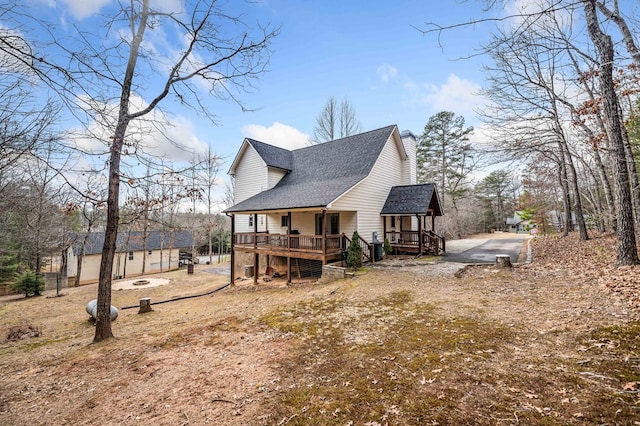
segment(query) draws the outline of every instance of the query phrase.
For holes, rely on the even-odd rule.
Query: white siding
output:
[[[267,190],[272,188],[285,176],[286,172],[286,171],[280,169],[274,168],[268,168],[267,186]]]
[[[309,235],[315,235],[315,212],[303,212],[301,213],[292,213],[292,230],[297,230],[300,234]]]
[[[121,252],[115,254],[112,276],[121,276],[128,278],[139,276],[142,274],[142,260],[145,255],[145,251],[135,251],[133,260],[128,260],[128,252],[123,253]],[[98,282],[101,259],[101,254],[84,255],[80,280],[81,285],[94,283]],[[164,249],[162,252],[163,271],[178,269],[179,249]],[[145,274],[156,273],[160,272],[160,250],[153,250],[151,255],[146,254],[146,259]],[[68,258],[68,277],[73,277],[74,281],[77,274],[77,257],[72,254],[72,250],[69,249],[70,254]],[[171,259],[171,267],[169,267],[169,259]],[[125,269],[125,261],[126,263],[126,272]]]
[[[246,148],[235,170],[234,181],[234,204],[241,202],[267,189],[268,177],[268,173],[267,166],[259,155],[251,145],[247,143]],[[235,215],[235,232],[249,232],[253,231],[253,227],[249,227],[249,215]],[[260,217],[257,222],[260,223]],[[266,224],[262,228],[266,228]]]
[[[252,146],[249,143],[246,149],[236,168],[234,178],[235,183],[234,204],[241,202],[267,189],[267,166]]]
[[[340,231],[350,238],[355,230],[357,229],[357,212],[346,212],[342,211],[340,214]]]
[[[416,140],[412,136],[408,136],[402,139],[403,144],[409,160],[403,161],[403,184],[412,185],[417,183],[417,151]]]
[[[357,211],[357,230],[361,237],[370,242],[372,234],[375,230],[381,237],[383,230],[383,222],[380,213],[392,186],[403,184],[403,163],[392,135],[384,147],[378,159],[367,177],[332,205],[332,210],[338,210]],[[343,227],[345,234],[348,227]]]

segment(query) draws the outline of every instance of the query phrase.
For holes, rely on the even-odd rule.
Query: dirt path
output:
[[[501,271],[489,266],[472,267],[430,260],[409,262],[411,266],[375,268],[353,278],[323,285],[297,284],[291,287],[243,282],[227,291],[214,295],[156,306],[151,314],[138,315],[135,310],[125,310],[114,324],[116,339],[90,346],[93,330],[83,306],[95,294],[95,288],[68,289],[66,297],[0,301],[0,330],[33,327],[42,334],[0,343],[0,424],[16,425],[103,424],[111,425],[292,424],[633,424],[640,420],[639,396],[640,328],[636,322],[638,311],[627,296],[630,286],[614,291],[581,266],[569,258],[554,268],[551,255],[537,247],[539,262]],[[223,284],[225,278],[197,269],[191,277],[183,271],[163,276],[172,283],[152,288],[114,291],[114,305],[135,304],[140,297],[152,297],[152,301],[201,292]],[[595,241],[587,253],[601,254],[602,241]]]

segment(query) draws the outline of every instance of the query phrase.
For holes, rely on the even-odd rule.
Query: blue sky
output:
[[[482,83],[480,59],[455,60],[470,55],[488,35],[486,28],[466,28],[444,34],[439,43],[435,35],[424,35],[414,27],[423,27],[426,20],[445,24],[467,21],[480,13],[475,3],[411,1],[387,2],[307,1],[268,0],[256,8],[262,21],[270,21],[281,26],[281,33],[274,43],[271,63],[256,92],[243,97],[248,105],[259,110],[251,113],[239,114],[235,111],[220,112],[222,127],[211,129],[212,141],[221,153],[235,152],[221,147],[228,144],[237,149],[243,136],[278,138],[279,123],[293,128],[306,135],[312,135],[316,117],[331,95],[339,99],[349,98],[365,131],[391,124],[420,133],[430,116],[442,110],[450,110],[465,117],[469,125],[476,122],[473,110],[480,102],[476,94]]]
[[[207,146],[227,160],[222,170],[226,172],[245,136],[293,149],[307,143],[314,130],[315,120],[331,95],[340,100],[347,98],[353,106],[363,131],[394,124],[420,135],[430,115],[446,109],[466,118],[467,125],[478,125],[473,109],[480,107],[482,100],[477,94],[483,83],[482,58],[460,59],[474,55],[483,42],[488,40],[492,25],[469,26],[446,32],[439,39],[436,34],[424,35],[417,29],[429,21],[444,25],[465,22],[482,17],[481,2],[451,0],[439,2],[422,0],[381,1],[289,0],[265,0],[247,3],[231,0],[222,6],[233,13],[243,10],[246,14],[245,21],[280,26],[280,34],[270,47],[273,52],[268,69],[251,93],[239,95],[246,107],[255,111],[244,112],[234,103],[211,100],[207,106],[217,117],[218,125],[214,126],[208,121],[166,99],[161,104],[174,127],[168,132],[186,147],[206,152]],[[98,25],[96,13],[109,14],[114,8],[115,0],[25,0],[33,13],[41,14],[57,24],[50,29],[61,37],[74,36],[74,26],[93,31],[99,36],[107,31]],[[188,160],[187,151],[160,140],[154,150],[177,161]],[[180,0],[152,0],[152,4],[171,10],[180,7]],[[152,42],[166,44],[161,47],[169,51],[171,39],[156,35]],[[144,75],[145,82],[152,88],[156,81],[152,75]],[[105,37],[118,36],[117,27]],[[149,136],[162,139],[156,132]],[[478,131],[476,138],[483,139]]]

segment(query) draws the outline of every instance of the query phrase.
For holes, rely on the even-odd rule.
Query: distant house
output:
[[[180,260],[180,250],[191,250],[193,240],[190,232],[184,231],[163,232],[159,231],[150,231],[145,234],[139,231],[119,231],[117,239],[112,278],[117,279],[139,276],[143,274],[159,272],[178,269]],[[72,234],[72,244],[67,253],[67,276],[70,287],[75,285],[78,273],[78,259],[81,255],[82,261],[80,269],[80,285],[98,282],[102,248],[104,243],[104,232],[94,232],[89,234]]]
[[[514,233],[520,233],[529,232],[530,229],[535,226],[530,220],[523,220],[520,216],[521,211],[515,211],[513,217],[506,219],[507,231]]]
[[[244,268],[252,267],[255,280],[259,266],[281,268],[290,281],[293,270],[300,274],[300,264],[310,269],[322,270],[322,265],[341,260],[354,230],[359,232],[366,259],[374,261],[381,242],[387,238],[396,250],[415,254],[438,253],[443,248],[444,240],[435,233],[435,217],[443,214],[434,184],[416,184],[416,138],[408,130],[400,134],[396,125],[392,125],[356,135],[291,151],[248,138],[244,140],[228,172],[234,179],[234,205],[225,211],[231,217],[232,235],[232,281]]]

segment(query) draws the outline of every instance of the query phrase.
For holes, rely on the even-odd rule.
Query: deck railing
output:
[[[258,233],[248,232],[250,233],[236,233],[233,235],[234,241],[234,245],[264,249],[280,249],[288,251],[295,251],[323,253],[323,239],[326,239],[326,253],[332,254],[339,253],[343,250],[342,238],[343,234],[335,235],[327,235],[326,237],[314,235],[296,234],[274,234],[262,232]]]
[[[422,247],[425,252],[429,252],[437,255],[441,252],[445,251],[445,238],[432,231],[426,231],[422,230],[422,236],[419,231],[391,231],[386,233],[385,236],[389,241],[392,246],[400,250],[405,249],[416,251],[419,250],[421,239],[422,237]]]

